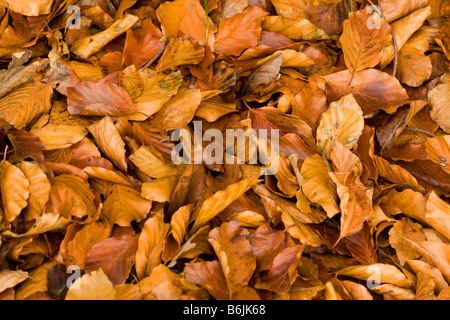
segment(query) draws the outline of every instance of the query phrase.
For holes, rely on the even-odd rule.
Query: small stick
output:
[[[147,68],[152,64],[161,56],[164,51],[166,47],[166,45],[163,45],[154,57],[145,64],[142,68],[142,70],[146,69]]]
[[[395,52],[393,70],[393,76],[396,77],[398,65],[398,47],[394,31],[393,31],[391,27],[391,35],[393,40],[394,52]],[[388,23],[387,19],[386,18],[379,7],[373,4],[374,3],[370,0],[367,1],[373,6],[373,7],[380,16]]]
[[[418,128],[409,127],[405,127],[404,130],[408,130],[410,131],[423,133],[431,137],[436,137],[436,135],[426,130]]]

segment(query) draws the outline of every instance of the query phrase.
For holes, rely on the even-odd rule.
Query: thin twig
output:
[[[396,39],[395,34],[392,28],[391,29],[391,34],[393,42],[395,56],[394,57],[393,74],[391,74],[395,77],[396,77],[398,66],[398,47]],[[368,1],[379,15],[389,24],[386,18],[382,12],[381,13],[381,8],[379,8],[379,6],[374,5],[372,1],[370,0],[368,0]]]
[[[436,135],[435,134],[423,129],[410,127],[405,127],[404,130],[408,130],[410,131],[423,133],[431,137],[436,137]]]
[[[146,63],[142,68],[142,70],[146,69],[147,68],[152,64],[161,56],[164,51],[166,47],[166,45],[163,45],[153,58]]]

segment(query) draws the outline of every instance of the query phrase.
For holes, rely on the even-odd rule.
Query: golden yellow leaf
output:
[[[316,247],[328,244],[327,242],[321,235],[318,231],[310,227],[306,224],[300,222],[287,213],[283,212],[281,215],[281,218],[287,232],[294,238],[298,239],[300,242],[309,246]]]
[[[6,161],[2,163],[0,184],[1,188],[2,200],[3,207],[6,220],[5,222],[7,226],[17,218],[21,212],[27,205],[27,201],[30,196],[30,188],[29,190],[30,183],[24,173],[17,167]]]
[[[121,172],[100,167],[86,166],[88,167],[83,168],[83,172],[84,170],[90,178],[94,178],[114,183],[126,185],[131,187],[135,186],[135,183],[129,179]]]
[[[30,83],[22,85],[4,96],[0,100],[0,118],[12,125],[17,129],[21,129],[25,127],[44,113],[50,111],[51,105],[51,97],[53,93],[52,87],[48,84],[44,84],[36,79],[35,83]]]
[[[328,169],[327,165],[320,155],[317,154],[310,157],[306,158],[301,167],[301,175],[303,179],[301,186],[304,194],[311,202],[316,203],[322,207],[330,218],[340,212],[337,202],[337,198],[336,187],[331,180],[328,173]]]
[[[73,216],[80,218],[93,216],[96,212],[96,208],[94,201],[95,196],[92,192],[88,183],[78,176],[71,174],[62,174],[50,179],[51,187],[49,202],[46,204],[45,211],[56,213],[64,217],[69,218]]]
[[[297,68],[310,66],[314,64],[314,61],[308,58],[304,53],[294,50],[290,49],[286,49],[281,52],[281,53],[282,60],[281,67],[297,67]]]
[[[373,300],[372,296],[368,290],[364,285],[351,281],[347,280],[343,280],[342,283],[348,291],[352,297],[353,300]]]
[[[15,1],[9,0],[5,1],[9,4],[8,9],[12,11],[20,14],[26,16],[38,16],[48,14],[50,13],[53,5],[53,1],[45,0],[39,0],[31,2],[25,0]]]
[[[71,45],[70,51],[79,57],[85,59],[96,53],[101,49],[108,43],[119,36],[125,32],[135,24],[139,19],[140,17],[129,14],[125,14],[122,18],[115,21],[110,27],[105,30],[94,35],[90,36],[83,37]]]
[[[47,285],[48,283],[48,277],[47,279],[48,272],[52,267],[56,265],[57,262],[49,261],[32,270],[29,274],[29,278],[27,279],[20,285],[16,291],[15,298],[17,300],[24,300],[29,296],[37,292],[46,292],[48,289]]]
[[[289,38],[294,41],[309,40],[319,40],[328,38],[324,31],[318,28],[307,19],[301,18],[297,18],[293,19],[285,18],[281,16],[265,16],[261,24],[263,30],[267,31],[276,32],[281,34]]]
[[[425,219],[427,224],[431,226],[438,231],[448,239],[450,239],[450,205],[439,197],[433,190],[427,197]]]
[[[412,282],[399,269],[394,266],[388,264],[376,263],[377,264],[368,265],[352,266],[346,267],[336,272],[337,276],[341,275],[362,280],[366,280],[373,281],[377,283],[385,284],[383,283],[391,284],[406,288],[410,288],[412,286]]]
[[[129,158],[140,170],[149,176],[153,178],[163,178],[178,175],[181,169],[174,165],[166,164],[165,161],[159,153],[155,150],[151,148],[145,146],[141,146],[136,152],[132,154]]]
[[[142,279],[150,275],[153,269],[161,263],[161,257],[163,242],[170,228],[169,224],[164,223],[163,218],[159,214],[155,214],[146,221],[139,237],[136,255],[136,272],[139,279]]]
[[[386,0],[380,0],[379,3],[380,9],[383,13],[387,20],[389,22],[393,21],[427,5],[430,0],[400,0],[393,2]]]
[[[427,153],[427,157],[432,161],[441,165],[443,169],[446,173],[450,174],[450,135],[441,135],[443,136],[438,136],[431,138],[427,138],[425,145],[425,149]]]
[[[189,89],[184,87],[179,90],[176,96],[172,97],[157,113],[152,120],[158,128],[160,132],[166,132],[185,127],[193,118],[196,111],[201,102],[201,91],[198,89]]]
[[[231,184],[226,188],[217,192],[209,198],[204,201],[193,214],[192,218],[194,222],[189,234],[193,234],[197,231],[206,223],[227,207],[230,204],[237,199],[254,185],[258,183],[261,180],[253,179],[243,179],[237,183]]]
[[[401,82],[413,87],[417,87],[423,84],[424,81],[430,78],[432,70],[431,58],[425,55],[425,53],[429,48],[428,40],[425,32],[420,32],[416,35],[412,36],[405,44],[398,54],[398,75]]]
[[[145,300],[178,300],[183,298],[192,299],[204,299],[208,296],[205,290],[188,281],[180,274],[174,272],[163,264],[161,264],[154,268],[151,274],[137,283],[137,284]]]
[[[419,300],[435,300],[436,298],[434,291],[435,291],[435,284],[433,280],[429,275],[425,273],[420,272],[417,274],[416,295],[416,299]]]
[[[387,284],[383,284],[370,289],[375,293],[381,295],[386,294],[393,298],[397,300],[416,300],[416,295],[413,290],[403,288],[395,285]]]
[[[179,178],[178,176],[172,176],[168,177],[162,178],[151,180],[152,181],[142,183],[141,188],[141,196],[146,199],[159,202],[169,202]]]
[[[450,279],[450,245],[446,243],[442,242],[434,241],[424,241],[417,243],[411,243],[416,250],[420,254],[430,263],[434,266],[439,269],[439,270],[448,283]]]
[[[140,121],[145,119],[159,111],[167,101],[169,101],[171,97],[177,93],[182,81],[182,77],[180,71],[176,71],[168,74],[158,73],[151,75],[144,72],[140,72],[140,76],[143,82],[143,88],[141,93],[138,97],[134,99],[135,106],[139,113],[135,115],[131,115],[126,117],[128,119]]]
[[[169,261],[175,258],[180,249],[183,242],[189,220],[193,207],[193,205],[188,205],[181,207],[173,214],[171,218],[170,225],[171,229],[167,237],[164,242],[163,246],[162,259],[165,261]]]
[[[158,71],[163,71],[177,66],[184,65],[194,65],[200,63],[204,57],[205,53],[204,47],[196,45],[188,39],[176,38],[171,38],[167,46],[156,67]]]
[[[69,289],[66,296],[65,300],[115,300],[116,292],[111,282],[101,268],[100,269],[84,275],[75,281]]]
[[[105,193],[105,200],[103,204],[103,210],[102,212],[111,224],[116,224],[122,226],[129,226],[132,221],[139,222],[145,218],[150,211],[152,205],[152,201],[142,198],[139,191],[132,187],[121,184],[113,184],[111,183],[107,185]]]
[[[201,3],[195,0],[174,0],[176,1],[166,2],[161,4],[156,11],[157,16],[167,37],[172,38],[177,37],[179,31],[190,36],[190,38],[202,45],[206,44],[208,31],[214,31],[215,26],[210,20],[209,22]]]
[[[48,200],[51,187],[50,183],[47,177],[41,168],[36,164],[30,162],[22,161],[17,165],[22,171],[25,175],[29,182],[29,187],[30,195],[28,199],[28,205],[24,213],[24,217],[26,221],[32,220],[38,218],[42,214],[44,207]]]
[[[417,274],[421,273],[426,274],[431,278],[432,278],[435,285],[435,289],[437,294],[438,294],[443,290],[448,287],[448,283],[446,281],[443,277],[440,271],[426,262],[419,260],[407,260],[407,263],[416,274]]]
[[[44,150],[51,150],[65,148],[82,140],[88,133],[87,127],[94,122],[90,119],[70,115],[65,105],[57,101],[53,104],[48,121],[44,126],[35,128],[29,132],[36,133],[45,145]]]
[[[338,101],[331,103],[327,111],[323,112],[316,134],[316,143],[320,152],[328,158],[336,140],[346,147],[349,149],[356,145],[364,127],[364,122],[363,113],[360,107],[354,98],[352,94],[348,94]]]
[[[302,17],[307,18],[307,15],[304,10],[309,1],[307,0],[272,0],[271,2],[276,10],[277,14],[287,18],[293,19]]]
[[[1,234],[6,237],[17,238],[23,238],[36,235],[45,233],[49,231],[62,231],[69,223],[70,225],[70,220],[66,218],[62,217],[58,214],[52,213],[44,213],[36,218],[33,226],[29,230],[22,234],[18,234],[10,231],[11,230],[7,230]]]
[[[425,224],[426,224],[426,207],[427,203],[425,197],[419,192],[414,191],[410,189],[406,189],[400,192],[393,189],[388,191],[386,195],[381,198],[379,203],[382,209],[389,215],[393,216],[401,213],[417,220]]]
[[[224,102],[219,96],[215,96],[215,97],[202,101],[198,107],[195,112],[195,116],[201,117],[202,118],[209,122],[213,122],[222,116],[236,111],[236,104],[232,103]]]
[[[438,85],[428,92],[428,97],[429,103],[431,106],[431,111],[430,113],[431,117],[445,132],[450,133],[450,115],[449,111],[450,93],[450,81],[446,82]]]
[[[127,171],[127,165],[125,155],[125,144],[122,139],[117,129],[114,124],[113,120],[108,116],[107,116],[102,119],[89,126],[88,129],[94,138],[96,144],[101,151],[106,154],[108,158],[116,164],[118,168],[125,172]]]
[[[70,65],[81,81],[83,81],[95,79],[100,79],[104,77],[103,73],[100,66],[94,65],[92,63],[73,60],[69,62]]]
[[[9,270],[2,270],[4,271],[0,271],[0,293],[6,290],[6,289],[15,287],[18,284],[29,278],[28,272],[20,270],[15,271]]]
[[[398,221],[394,223],[393,227],[389,230],[389,241],[391,245],[396,251],[397,256],[401,265],[405,263],[407,259],[415,259],[421,256],[412,248],[412,247],[409,241],[405,240],[406,239],[416,242],[425,241],[425,235],[420,224],[414,222],[410,219],[405,217]]]
[[[391,164],[388,161],[381,157],[374,155],[373,159],[378,170],[379,176],[393,183],[397,184],[401,186],[406,186],[420,192],[424,192],[424,188],[419,185],[415,177],[409,172],[398,165]]]

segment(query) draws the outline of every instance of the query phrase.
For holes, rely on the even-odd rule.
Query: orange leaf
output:
[[[239,55],[244,50],[256,46],[260,38],[261,28],[260,24],[263,18],[267,13],[263,11],[260,7],[255,6],[249,8],[244,12],[235,15],[230,18],[221,18],[218,30],[215,36],[214,50],[216,54],[235,55]]]

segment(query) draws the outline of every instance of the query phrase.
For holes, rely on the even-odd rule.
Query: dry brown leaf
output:
[[[217,255],[225,277],[228,288],[231,294],[237,292],[247,285],[256,267],[256,258],[253,253],[251,245],[246,237],[249,234],[247,229],[240,228],[237,221],[224,222],[221,227],[212,230],[208,235],[208,239]],[[241,270],[239,266],[244,266]]]

